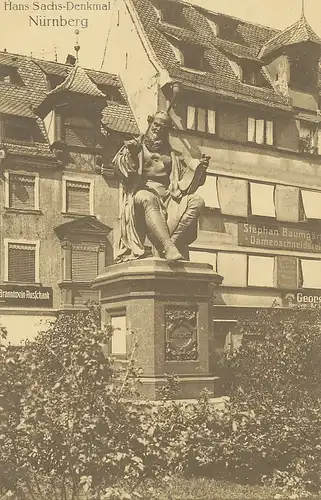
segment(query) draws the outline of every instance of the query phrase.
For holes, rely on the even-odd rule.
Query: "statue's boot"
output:
[[[155,245],[156,248],[163,250],[164,254],[166,260],[171,261],[183,260],[183,257],[175,245],[172,241],[170,237],[168,229],[164,220],[158,208],[151,206],[147,206],[149,207],[145,207],[145,220],[151,242]]]
[[[197,221],[205,205],[204,201],[199,195],[193,194],[194,195],[189,195],[188,200],[187,208],[185,212],[182,216],[176,228],[171,236],[172,241],[178,248],[183,247],[191,243],[196,239],[197,235]]]

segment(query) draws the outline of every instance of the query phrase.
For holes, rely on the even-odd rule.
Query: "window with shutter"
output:
[[[8,281],[18,283],[35,283],[36,279],[36,244],[24,244],[12,243],[8,242]]]
[[[74,181],[66,180],[66,213],[77,213],[85,215],[90,213],[90,183],[78,181]]]
[[[73,245],[72,250],[72,282],[89,282],[96,278],[98,274],[98,249],[94,246],[87,246]]]
[[[9,207],[17,209],[36,209],[35,190],[35,176],[30,176],[14,174],[9,174]]]
[[[260,119],[252,117],[248,117],[248,142],[254,142],[259,144],[274,145],[274,123],[272,120],[268,120]]]
[[[214,109],[207,109],[199,107],[187,106],[187,119],[186,123],[187,129],[192,130],[196,130],[200,132],[204,132],[212,135],[216,134],[216,113]]]
[[[196,108],[193,106],[188,106],[187,109],[187,128],[191,130],[195,130],[196,128]]]

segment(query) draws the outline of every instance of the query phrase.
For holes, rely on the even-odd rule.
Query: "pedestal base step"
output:
[[[220,380],[219,377],[207,376],[183,376],[177,375],[178,383],[177,391],[173,395],[173,399],[186,400],[196,400],[199,398],[201,391],[206,389],[209,393],[209,397],[214,398],[212,397],[220,396],[219,384]],[[166,377],[162,376],[155,377],[151,376],[152,377],[142,377],[139,379],[141,383],[138,390],[143,397],[148,399],[157,400],[162,399],[162,390],[167,383]]]

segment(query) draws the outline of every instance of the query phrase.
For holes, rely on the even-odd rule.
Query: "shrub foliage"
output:
[[[245,323],[239,326],[245,336],[240,350],[227,354],[224,363],[225,388],[230,398],[223,412],[215,410],[206,393],[201,394],[198,403],[187,405],[170,400],[178,382],[172,376],[162,391],[163,401],[158,405],[135,399],[139,386],[136,381],[138,374],[134,363],[135,347],[124,372],[120,373],[109,356],[107,347],[113,330],[101,327],[99,306],[91,306],[86,312],[60,315],[50,329],[22,347],[7,345],[5,331],[1,329],[0,358],[0,495],[10,491],[22,498],[53,498],[66,500],[80,498],[85,492],[88,498],[105,499],[137,498],[136,485],[145,478],[161,477],[177,472],[256,482],[265,481],[298,491],[302,489],[319,489],[321,468],[321,402],[320,385],[321,355],[320,310],[293,310],[287,317],[277,309],[257,315],[256,340],[247,341],[247,334],[254,327]],[[121,478],[122,487],[115,486]]]

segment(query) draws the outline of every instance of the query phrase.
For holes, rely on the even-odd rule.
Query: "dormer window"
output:
[[[222,39],[228,40],[237,43],[242,43],[242,40],[241,40],[237,30],[239,25],[239,21],[229,18],[220,18],[217,20],[218,28],[218,36]]]
[[[172,51],[173,51],[175,58],[176,59],[178,63],[183,65],[184,59],[182,51],[177,46],[172,43],[170,43]]]
[[[23,142],[44,142],[44,138],[40,130],[36,121],[32,119],[14,116],[7,116],[4,120],[5,138],[9,140]]]
[[[248,84],[250,85],[259,86],[259,71],[255,69],[248,68],[244,68],[242,74],[243,72],[243,82]]]
[[[104,84],[97,85],[97,86],[105,95],[107,100],[114,102],[119,102],[117,103],[125,104],[125,101],[118,88],[117,88],[113,86]]]
[[[58,86],[63,82],[65,78],[64,76],[56,75],[48,75],[47,79],[48,83],[49,90],[52,90]]]
[[[215,21],[211,19],[207,19],[208,22],[212,31],[215,36],[219,36],[219,29],[218,25]]]
[[[205,71],[205,69],[204,50],[198,47],[194,46],[189,46],[191,47],[187,47],[182,51],[183,57],[183,66],[187,68],[193,69],[201,71]]]
[[[0,66],[0,83],[8,84],[23,85],[23,83],[17,69],[7,66]]]
[[[230,65],[233,71],[239,80],[242,80],[242,69],[240,65],[236,62],[231,60],[229,60]]]
[[[182,5],[172,0],[162,0],[164,1],[159,1],[155,4],[155,8],[157,13],[158,18],[162,21],[179,27],[182,23],[183,18],[182,15]]]
[[[253,64],[244,64],[242,68],[242,79],[243,83],[250,85],[263,87],[261,86],[268,86],[268,82],[267,81],[261,72],[261,68]]]
[[[205,66],[204,49],[195,45],[178,44],[170,43],[176,59],[184,68],[186,68],[198,71],[206,71]]]

